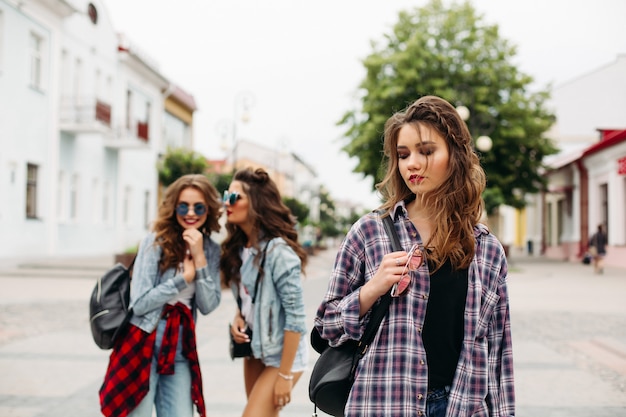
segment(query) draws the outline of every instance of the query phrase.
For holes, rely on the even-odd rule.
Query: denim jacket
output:
[[[259,284],[254,306],[253,333],[251,344],[253,355],[258,358],[281,354],[283,348],[284,330],[302,333],[306,333],[306,322],[301,279],[301,262],[298,256],[282,238],[275,238],[267,243],[266,257],[264,267],[265,272]],[[259,250],[252,248],[249,256],[241,267],[242,282],[250,295],[254,297],[254,290],[259,268],[252,262]],[[231,289],[236,299],[239,290],[237,284],[231,283]]]
[[[130,306],[133,310],[133,315],[130,322],[150,334],[156,327],[161,316],[164,305],[188,285],[181,274],[176,272],[176,268],[170,268],[161,273],[159,269],[159,260],[161,259],[162,249],[160,245],[155,245],[155,233],[150,233],[141,241],[134,265],[131,283]],[[208,314],[217,308],[221,300],[221,290],[219,276],[219,264],[220,248],[216,242],[205,235],[203,241],[207,266],[196,270],[195,287],[195,293],[192,299],[192,313],[195,321],[197,315],[196,308],[204,315]]]

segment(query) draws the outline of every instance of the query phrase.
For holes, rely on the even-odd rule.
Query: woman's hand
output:
[[[248,335],[245,331],[247,326],[244,319],[238,311],[233,320],[231,327],[231,333],[235,342],[240,343],[250,342],[250,339]]]
[[[408,258],[408,253],[405,251],[397,251],[384,255],[376,273],[368,282],[363,285],[360,292],[360,311],[361,315],[365,314],[377,300],[388,291],[394,284],[400,280]]]
[[[280,409],[287,405],[291,400],[291,393],[293,386],[293,379],[286,379],[277,374],[275,383],[274,388],[274,404],[276,408]],[[293,377],[290,373],[289,376]]]
[[[203,238],[203,234],[196,229],[185,229],[182,235],[183,239],[187,244],[189,254],[195,266],[195,269],[201,268],[207,265],[207,264],[204,252]],[[195,270],[194,273],[195,276]]]

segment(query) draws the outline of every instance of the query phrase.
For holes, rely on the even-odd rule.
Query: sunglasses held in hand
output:
[[[190,209],[190,207],[188,203],[179,203],[175,210],[178,215],[182,216],[186,216],[188,213]],[[192,209],[195,214],[195,215],[200,216],[204,215],[207,211],[207,206],[201,203],[197,203],[193,205]]]
[[[410,272],[417,270],[422,263],[424,259],[423,251],[420,249],[419,245],[415,244],[411,248],[408,253],[408,258],[403,270],[401,278],[398,282],[393,285],[391,293],[391,297],[398,297],[405,294],[411,280]]]
[[[223,204],[234,205],[238,200],[242,198],[240,194],[238,192],[234,192],[230,193],[230,192],[226,190],[223,195]]]

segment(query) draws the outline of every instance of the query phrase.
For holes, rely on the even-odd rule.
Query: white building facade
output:
[[[553,104],[557,117],[557,123],[551,132],[562,152],[548,160],[550,169],[546,174],[548,181],[547,191],[536,200],[532,209],[541,225],[541,253],[551,258],[578,262],[586,250],[589,238],[601,223],[608,231],[607,265],[626,267],[626,55],[619,55],[615,61],[556,88],[553,94]]]
[[[19,256],[83,255],[119,252],[136,245],[147,231],[157,209],[158,183],[156,164],[166,145],[162,137],[165,97],[171,93],[171,84],[159,71],[157,65],[116,33],[102,2],[79,0],[0,0],[0,191],[3,197],[0,202],[0,258]]]

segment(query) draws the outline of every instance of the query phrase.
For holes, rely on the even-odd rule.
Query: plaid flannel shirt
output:
[[[468,271],[468,291],[465,309],[463,345],[452,384],[446,413],[447,417],[510,417],[515,415],[512,347],[507,286],[507,264],[502,244],[481,224],[475,226],[476,253]],[[413,273],[407,295],[393,300],[373,342],[358,366],[353,387],[345,409],[345,417],[389,416],[425,416],[428,385],[428,365],[421,334],[425,316],[430,286],[428,274],[424,267]],[[354,224],[342,243],[337,256],[327,291],[316,315],[315,324],[323,338],[329,340],[332,346],[340,345],[351,339],[360,340],[370,314],[359,317],[359,292],[364,283],[373,277],[384,255],[392,251],[391,242],[384,229],[381,218],[375,211],[364,216]],[[394,209],[394,223],[402,246],[406,250],[419,240],[419,234],[407,216],[404,203],[400,201]]]
[[[99,393],[102,415],[109,417],[125,417],[139,404],[148,392],[152,359],[153,361],[156,332],[147,333],[138,327],[130,324],[124,337],[117,340],[112,352],[104,381],[100,389]],[[175,357],[179,334],[179,330],[182,323],[183,354],[189,361],[192,381],[190,395],[200,417],[206,417],[205,403],[203,393],[201,371],[197,352],[195,332],[195,324],[190,310],[180,302],[175,305],[165,305],[164,314],[167,318],[167,322],[160,351],[157,360],[157,373],[165,375],[175,374]]]

